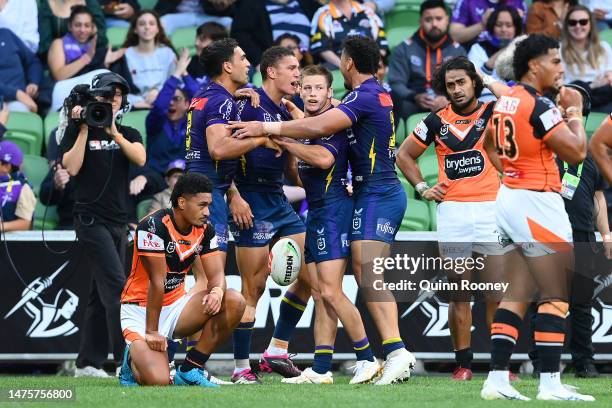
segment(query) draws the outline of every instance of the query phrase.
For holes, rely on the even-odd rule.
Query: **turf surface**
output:
[[[470,408],[475,407],[522,406],[536,407],[541,406],[575,406],[579,404],[590,407],[612,407],[612,377],[596,379],[576,379],[572,376],[564,376],[564,382],[579,387],[581,392],[594,395],[598,401],[591,403],[557,402],[546,402],[482,401],[478,395],[485,377],[477,375],[472,382],[455,383],[445,376],[414,377],[404,384],[380,387],[369,385],[348,385],[349,377],[335,376],[335,385],[282,385],[278,376],[265,376],[263,386],[226,386],[215,390],[192,387],[142,387],[122,388],[115,379],[81,379],[44,376],[17,377],[0,377],[0,389],[15,388],[61,388],[72,387],[76,394],[76,400],[71,402],[13,404],[0,402],[0,407],[9,406],[33,407],[37,406],[56,407],[139,407],[215,407],[220,408],[247,407],[251,408],[262,407],[315,407],[319,408],[334,407],[385,407],[437,407],[451,407]],[[524,377],[515,387],[525,395],[535,399],[538,381]]]

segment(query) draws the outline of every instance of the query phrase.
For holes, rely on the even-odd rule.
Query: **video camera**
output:
[[[75,106],[82,106],[83,108],[78,119],[73,118],[69,119],[78,126],[82,124],[86,124],[90,127],[95,127],[100,128],[112,126],[113,116],[112,107],[111,103],[98,101],[95,97],[102,97],[110,99],[114,97],[115,91],[113,87],[109,86],[97,88],[92,88],[88,85],[82,84],[74,87],[71,91],[69,96],[65,99],[64,106],[66,107],[68,116],[70,117],[72,110]]]

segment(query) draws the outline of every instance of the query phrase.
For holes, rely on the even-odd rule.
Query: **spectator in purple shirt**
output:
[[[507,5],[516,8],[523,20],[525,19],[527,7],[524,0],[458,0],[453,11],[450,29],[450,34],[454,41],[464,44],[470,44],[478,40],[482,40],[486,39],[487,33],[486,28],[488,19],[494,10],[499,5]]]

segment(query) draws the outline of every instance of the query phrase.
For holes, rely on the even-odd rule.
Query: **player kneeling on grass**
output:
[[[224,266],[213,227],[208,223],[209,209],[212,199],[212,183],[202,174],[190,173],[180,178],[175,185],[171,196],[172,208],[159,210],[147,216],[139,223],[136,233],[132,269],[121,297],[121,323],[124,337],[127,343],[120,375],[120,384],[125,385],[168,385],[170,381],[167,350],[167,339],[187,337],[201,330],[201,336],[195,347],[188,352],[184,362],[178,369],[174,378],[174,385],[195,385],[213,387],[219,386],[210,382],[203,367],[213,350],[227,338],[238,324],[245,308],[245,300],[239,292],[226,289]],[[185,277],[196,257],[200,257],[208,280],[207,289],[195,293],[185,294]]]

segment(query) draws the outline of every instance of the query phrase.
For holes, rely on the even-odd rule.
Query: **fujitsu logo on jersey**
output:
[[[504,94],[496,104],[494,110],[496,112],[511,114],[515,114],[517,112],[519,103],[520,103],[520,99],[518,98],[506,96]]]

